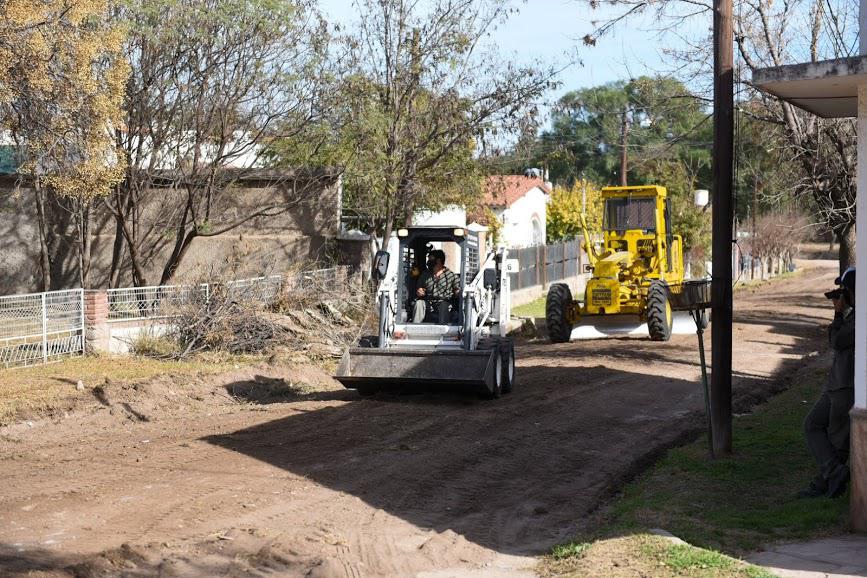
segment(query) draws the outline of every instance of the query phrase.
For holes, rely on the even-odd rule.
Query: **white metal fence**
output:
[[[0,367],[18,367],[54,361],[66,356],[83,353],[84,347],[84,292],[80,289],[0,297]]]
[[[73,354],[83,354],[85,347],[85,291],[81,289],[0,297],[0,367],[18,367],[54,361]],[[108,303],[107,322],[114,322],[156,319],[171,316],[173,308],[196,299],[208,300],[213,291],[225,291],[240,298],[250,298],[266,303],[273,303],[283,292],[314,291],[346,284],[348,279],[348,267],[343,266],[333,268],[299,272],[294,274],[267,276],[216,283],[110,289],[105,292]]]
[[[342,266],[333,268],[299,272],[291,275],[276,275],[231,281],[224,283],[207,283],[195,285],[182,285],[124,288],[107,290],[109,322],[130,321],[170,317],[178,306],[198,300],[207,300],[214,291],[223,290],[240,298],[254,299],[263,303],[273,303],[283,291],[309,291],[346,282],[348,267]]]

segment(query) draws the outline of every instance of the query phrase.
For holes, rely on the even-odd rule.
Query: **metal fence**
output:
[[[519,259],[519,271],[511,274],[511,286],[513,290],[542,285],[574,277],[582,272],[583,258],[580,241],[575,241],[551,245],[543,245],[512,250],[509,256]]]
[[[108,310],[108,322],[130,321],[170,317],[179,306],[199,300],[207,301],[214,292],[224,290],[232,297],[251,299],[264,303],[273,303],[283,291],[313,291],[346,282],[349,267],[341,266],[334,268],[304,271],[284,276],[276,275],[229,281],[224,283],[207,283],[195,285],[182,285],[124,288],[107,290]]]
[[[53,361],[84,351],[84,292],[80,289],[0,297],[0,367],[18,367]]]
[[[82,354],[85,349],[85,291],[81,289],[0,297],[0,367],[19,367],[55,361],[74,354]],[[214,291],[226,291],[229,295],[253,299],[266,303],[273,303],[281,294],[301,291],[314,292],[347,284],[349,280],[349,267],[341,266],[333,268],[305,271],[287,275],[275,275],[217,283],[109,289],[105,292],[108,304],[107,321],[113,322],[155,319],[172,315],[172,309],[196,299],[208,300]]]

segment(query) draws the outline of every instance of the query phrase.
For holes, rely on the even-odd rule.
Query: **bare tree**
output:
[[[105,204],[117,220],[110,283],[117,285],[124,260],[130,262],[134,284],[147,284],[146,269],[151,263],[161,267],[160,285],[173,278],[195,239],[223,234],[255,219],[277,216],[303,201],[306,192],[296,187],[291,174],[282,183],[278,174],[268,175],[275,194],[263,196],[255,209],[239,210],[234,203],[239,182],[269,165],[268,145],[276,139],[298,134],[322,114],[316,102],[323,94],[328,33],[311,0],[272,2],[265,0],[134,0],[118,15],[129,24],[127,55],[133,71],[128,83],[125,128],[116,132],[117,143],[130,159],[126,177]]]
[[[786,175],[789,190],[796,195],[807,195],[813,203],[819,223],[831,230],[840,242],[840,268],[844,268],[854,261],[855,221],[855,124],[848,120],[823,120],[756,90],[745,80],[739,95],[739,113],[779,128],[780,141],[774,141],[773,132],[767,136],[770,148],[782,142],[786,150],[779,151],[785,170],[793,166],[799,169]],[[848,0],[792,0],[780,3],[769,0],[741,0],[735,11],[735,40],[741,68],[751,72],[759,68],[802,62],[852,56],[857,50],[857,4]],[[638,14],[651,13],[657,29],[668,39],[666,52],[676,71],[690,82],[699,85],[706,80],[711,68],[713,43],[708,38],[709,27],[695,24],[711,21],[712,5],[708,0],[611,0],[607,4],[619,9],[615,16],[600,23],[595,33],[585,38],[585,43],[594,44],[607,32]],[[588,4],[595,8],[599,3],[595,0],[588,0]]]

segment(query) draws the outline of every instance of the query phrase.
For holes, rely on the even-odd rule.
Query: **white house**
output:
[[[862,236],[867,229],[867,132],[867,0],[861,0],[859,24],[860,36],[860,55],[847,58],[774,67],[755,71],[752,80],[754,86],[822,118],[857,117],[858,142],[857,147],[857,214],[856,229]],[[851,446],[850,465],[852,481],[850,497],[850,522],[854,530],[867,533],[867,305],[867,283],[865,279],[867,268],[867,244],[859,242],[856,248],[856,265],[861,277],[856,286],[856,299],[855,378],[854,407],[851,412]]]
[[[485,205],[489,207],[503,225],[500,233],[502,242],[513,249],[544,244],[546,239],[546,227],[547,207],[552,186],[530,172],[530,176],[510,175],[498,175],[487,177],[485,184]]]

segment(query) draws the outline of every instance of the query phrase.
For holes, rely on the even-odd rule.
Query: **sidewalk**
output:
[[[810,542],[782,544],[748,557],[746,561],[762,567],[783,578],[834,578],[867,577],[867,535],[846,535],[838,537],[816,540]]]

